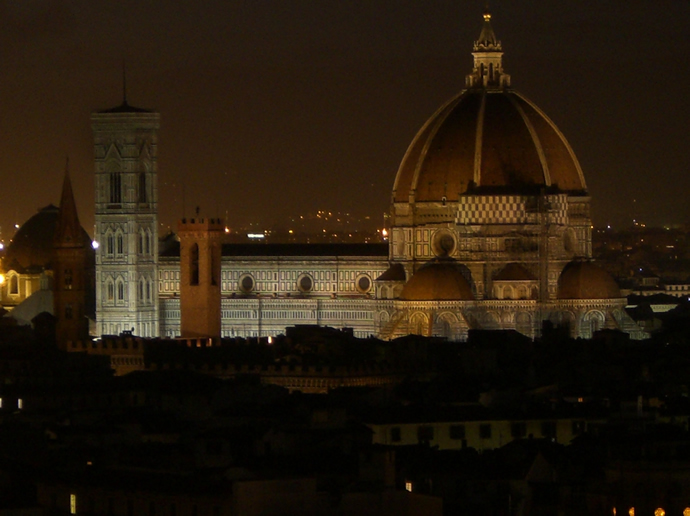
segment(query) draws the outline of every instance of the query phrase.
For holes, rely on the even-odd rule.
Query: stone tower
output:
[[[125,98],[122,106],[95,113],[91,117],[94,142],[95,170],[95,237],[99,245],[96,255],[96,308],[97,330],[99,334],[118,334],[124,331],[132,331],[136,336],[153,337],[159,335],[159,312],[157,291],[158,279],[157,144],[159,124],[159,113],[129,106]]]
[[[68,341],[84,340],[88,338],[88,320],[86,310],[88,274],[87,254],[90,241],[80,225],[68,170],[66,170],[64,179],[59,212],[54,237],[54,281],[53,285],[54,303],[54,312],[56,319],[56,342],[59,348],[64,350]]]
[[[178,224],[178,235],[180,239],[180,271],[181,336],[190,338],[203,337],[221,337],[221,285],[220,281],[221,265],[221,241],[224,230],[224,225],[221,219],[191,218],[193,219],[182,219]]]

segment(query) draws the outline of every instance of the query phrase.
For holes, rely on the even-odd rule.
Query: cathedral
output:
[[[490,12],[485,11],[481,33],[472,48],[473,64],[462,91],[439,108],[418,131],[402,160],[391,189],[389,244],[224,244],[221,220],[196,217],[179,222],[179,240],[162,244],[157,237],[158,220],[157,157],[158,113],[124,104],[92,115],[96,180],[95,239],[99,245],[96,251],[95,301],[96,335],[116,335],[126,331],[142,337],[266,337],[284,333],[286,326],[309,324],[351,329],[357,337],[373,335],[385,339],[411,334],[466,340],[469,329],[514,330],[532,338],[538,336],[545,322],[567,329],[573,337],[589,338],[599,329],[619,329],[638,339],[645,335],[625,312],[626,301],[612,277],[592,263],[590,200],[583,171],[566,138],[541,109],[511,87],[510,76],[504,71],[502,46],[492,29]]]

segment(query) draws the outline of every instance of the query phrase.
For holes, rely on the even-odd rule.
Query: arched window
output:
[[[150,230],[147,229],[146,233],[145,242],[145,254],[150,256],[151,252],[151,241],[152,239]]]
[[[152,284],[151,280],[147,280],[149,281],[146,284],[146,297],[147,301],[151,301],[152,297],[151,298]]]
[[[114,253],[115,248],[114,243],[114,238],[112,234],[113,233],[108,232],[106,238],[106,254],[110,256],[112,256]]]
[[[143,254],[144,252],[145,245],[144,244],[145,235],[142,229],[139,234],[138,241],[138,254]]]
[[[122,196],[121,175],[117,172],[111,172],[109,176],[109,185],[110,189],[109,202],[115,204],[120,204],[122,201]]]
[[[107,283],[106,288],[106,300],[109,301],[113,301],[114,299],[114,295],[115,291],[113,282],[110,279]]]
[[[518,288],[518,299],[527,299],[528,296],[527,291],[527,287],[523,285]]]
[[[10,280],[10,284],[9,293],[11,294],[15,294],[15,295],[19,294],[18,280],[18,276],[16,274],[11,276]]]
[[[194,243],[191,247],[190,252],[190,285],[199,285],[199,249],[198,244]]]
[[[144,280],[142,279],[140,279],[138,287],[138,296],[139,300],[143,300],[144,298]]]
[[[147,203],[147,184],[146,175],[144,172],[140,172],[138,178],[138,203]]]
[[[119,301],[123,301],[125,297],[125,293],[124,284],[122,281],[118,281],[117,288],[117,300]]]
[[[116,251],[118,255],[119,255],[123,254],[124,250],[124,244],[123,235],[120,233],[118,233],[116,238],[117,246]]]
[[[72,319],[73,317],[73,309],[71,304],[67,304],[65,307],[65,319]]]

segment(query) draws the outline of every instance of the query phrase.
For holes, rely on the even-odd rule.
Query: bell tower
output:
[[[88,275],[87,253],[90,243],[79,222],[68,168],[64,177],[59,213],[53,241],[54,259],[54,277],[53,286],[54,312],[56,319],[56,342],[59,348],[65,350],[68,341],[76,341],[88,339],[88,320],[86,310]]]
[[[137,336],[154,337],[159,335],[158,274],[157,146],[160,114],[152,111],[130,106],[125,98],[120,106],[92,114],[91,120],[94,143],[95,171],[95,237],[99,245],[96,254],[96,308],[97,332],[101,335],[131,331]]]

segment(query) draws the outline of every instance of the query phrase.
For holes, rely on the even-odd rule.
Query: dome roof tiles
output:
[[[570,146],[552,121],[532,103],[514,90],[467,89],[463,91],[439,109],[418,132],[401,163],[395,182],[393,196],[394,202],[440,202],[444,197],[449,201],[456,201],[460,195],[483,189],[499,190],[505,193],[519,193],[527,188],[533,190],[543,187],[554,187],[561,191],[574,192],[586,192],[586,186],[580,166]]]

